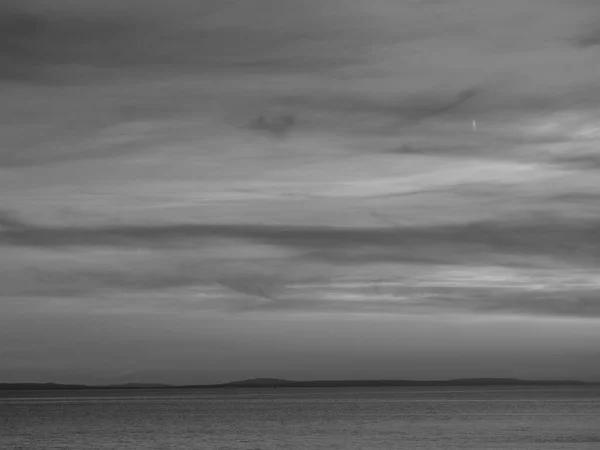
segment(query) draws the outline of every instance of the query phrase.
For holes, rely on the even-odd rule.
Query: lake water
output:
[[[223,450],[320,449],[462,449],[483,450],[557,449],[600,450],[600,388],[400,388],[318,389],[309,388],[216,390],[44,392],[0,393],[0,450],[84,450],[89,449],[158,450],[219,449]]]

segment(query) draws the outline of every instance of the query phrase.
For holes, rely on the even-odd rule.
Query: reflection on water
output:
[[[193,449],[263,450],[280,449],[473,449],[573,449],[590,450],[600,448],[600,388],[412,388],[308,389],[298,388],[271,390],[206,390],[35,392],[0,393],[0,448],[9,450],[160,449],[184,450]]]

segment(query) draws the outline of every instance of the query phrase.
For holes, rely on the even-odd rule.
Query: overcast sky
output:
[[[443,379],[455,377],[600,378],[600,3],[592,0],[4,0],[0,10],[0,381],[206,383],[254,377],[282,377],[294,379],[369,378]],[[285,114],[295,119],[287,130],[276,124]]]

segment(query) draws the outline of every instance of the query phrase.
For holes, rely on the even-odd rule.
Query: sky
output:
[[[294,379],[439,379],[473,377],[600,380],[600,77],[600,3],[593,0],[92,0],[4,0],[0,10],[0,382],[72,382],[96,384],[127,382],[210,383],[257,377]]]

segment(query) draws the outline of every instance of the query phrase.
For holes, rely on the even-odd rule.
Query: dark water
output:
[[[483,449],[557,449],[600,450],[600,388],[429,388],[313,389],[298,388],[273,390],[117,391],[0,393],[0,450],[158,449],[162,450],[213,449],[267,450],[272,449]]]

